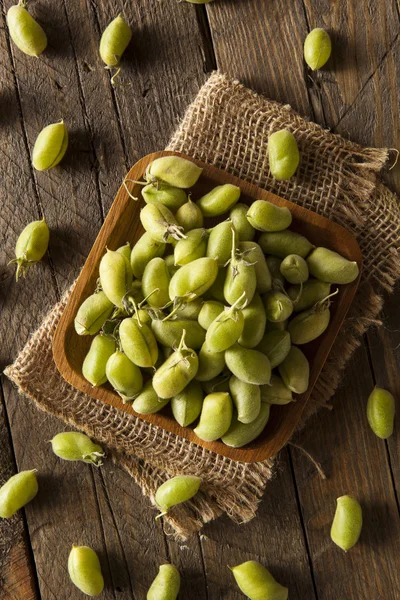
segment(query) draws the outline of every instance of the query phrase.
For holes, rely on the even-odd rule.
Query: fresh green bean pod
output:
[[[240,302],[240,298],[236,303],[232,305],[229,309],[225,309],[209,326],[206,333],[206,341],[211,352],[223,352],[237,341],[243,332],[244,320],[243,311],[238,309],[236,304]]]
[[[107,381],[106,372],[106,368],[107,362],[111,355],[115,352],[116,344],[113,337],[105,335],[97,335],[92,342],[89,351],[84,360],[82,367],[82,373],[86,380],[90,382],[94,386],[99,386]]]
[[[225,357],[226,365],[235,376],[242,381],[257,385],[263,385],[270,383],[271,371],[270,362],[266,356],[257,350],[244,348],[237,343],[225,351]]]
[[[318,279],[329,283],[340,284],[345,284],[353,282],[359,276],[359,268],[356,262],[348,260],[339,254],[333,251],[323,247],[318,247],[313,250],[307,259],[308,268],[311,274]]]
[[[132,37],[132,33],[131,29],[124,19],[119,15],[112,21],[111,21],[104,31],[101,38],[99,51],[101,58],[107,67],[118,67],[120,62],[121,57],[126,49]]]
[[[256,200],[251,204],[247,214],[247,218],[251,225],[257,230],[265,232],[269,232],[280,231],[288,228],[292,221],[292,216],[290,210],[286,207],[281,207],[264,200]]]
[[[263,337],[266,324],[266,315],[263,302],[259,294],[256,292],[250,304],[249,304],[242,310],[244,321],[243,329],[238,341],[240,345],[246,348],[254,348],[259,344]]]
[[[77,588],[87,595],[92,597],[101,594],[104,588],[104,580],[102,575],[100,562],[95,551],[86,546],[77,546],[73,545],[68,560],[68,572],[71,580]]]
[[[154,367],[158,358],[158,345],[153,333],[149,326],[143,323],[140,325],[135,318],[127,318],[122,320],[119,329],[120,342],[123,350],[126,355],[133,363],[139,367]]]
[[[188,202],[181,206],[177,211],[175,215],[177,222],[183,229],[185,233],[193,229],[199,228],[203,227],[204,218],[203,214],[198,206],[189,198]]]
[[[395,400],[392,394],[388,391],[379,387],[375,387],[368,398],[367,407],[367,416],[368,422],[373,432],[381,439],[387,439],[392,435],[394,426],[395,406]]]
[[[180,587],[180,575],[178,570],[173,564],[164,564],[159,567],[159,572],[150,587],[147,593],[146,600],[175,600],[177,599]]]
[[[203,329],[207,330],[213,321],[224,312],[224,305],[220,302],[213,300],[208,300],[203,303],[200,311],[198,315],[198,321]]]
[[[278,232],[268,232],[262,233],[258,241],[259,244],[264,253],[273,255],[282,259],[291,254],[295,254],[300,256],[305,259],[313,248],[313,245],[303,236],[291,230],[283,230]]]
[[[71,461],[80,461],[97,466],[101,466],[103,464],[102,460],[105,454],[101,446],[95,443],[85,434],[78,432],[62,432],[54,436],[54,437],[51,441],[53,451],[55,455],[64,460]]]
[[[143,188],[141,192],[143,198],[146,203],[158,202],[169,208],[172,212],[176,211],[187,202],[187,193],[182,189],[174,187],[167,184],[159,184],[157,185],[149,184]]]
[[[246,217],[249,207],[242,203],[238,203],[230,210],[229,218],[233,226],[237,233],[239,241],[252,241],[255,236],[255,230]]]
[[[167,320],[153,319],[151,326],[153,332],[158,342],[164,346],[175,347],[178,345],[181,338],[183,329],[186,331],[186,342],[190,348],[197,350],[202,346],[205,340],[206,333],[199,323],[194,320],[188,319],[175,319]]]
[[[309,272],[307,263],[304,258],[298,255],[292,254],[284,258],[281,263],[280,268],[282,274],[287,281],[292,284],[298,284],[305,283],[309,276]]]
[[[304,283],[302,287],[299,285],[290,285],[287,289],[287,293],[293,303],[294,312],[300,312],[312,307],[318,302],[328,297],[330,293],[331,284],[314,279],[310,279]]]
[[[32,165],[36,170],[41,171],[56,167],[64,156],[68,146],[68,132],[63,119],[60,122],[48,125],[40,132],[36,140],[32,153]]]
[[[314,28],[307,36],[304,43],[304,57],[307,64],[312,70],[316,70],[322,68],[329,59],[332,47],[330,37],[326,30],[319,28]]]
[[[111,302],[120,308],[123,308],[122,299],[130,289],[132,284],[133,276],[131,267],[129,263],[121,253],[107,249],[106,253],[101,259],[99,267],[99,271],[101,286],[104,293]]]
[[[130,261],[133,274],[136,278],[141,279],[143,275],[145,267],[149,261],[156,257],[161,257],[165,254],[166,245],[165,243],[154,240],[148,232],[145,232],[132,248]]]
[[[178,271],[180,267],[179,265],[175,265],[175,259],[173,254],[172,254],[165,257],[164,258],[166,264],[170,275],[171,277]]]
[[[144,228],[149,234],[151,238],[161,243],[172,243],[176,240],[179,240],[185,237],[172,212],[165,206],[158,202],[153,202],[147,205],[140,211],[140,219]]]
[[[231,569],[233,574],[240,589],[250,600],[288,600],[288,589],[277,582],[268,570],[259,563],[255,561],[248,561]]]
[[[177,297],[185,298],[188,303],[202,295],[212,286],[218,274],[218,266],[216,260],[205,257],[196,260],[182,267],[172,276],[169,288],[169,294],[172,301]]]
[[[185,189],[193,187],[198,180],[203,170],[193,162],[178,156],[163,156],[152,161],[148,166],[146,170],[146,180],[150,182],[157,181],[163,182],[175,187]]]
[[[211,350],[206,340],[202,346],[198,354],[199,364],[198,370],[195,379],[202,382],[212,380],[222,372],[225,366],[225,360],[224,351],[216,352]]]
[[[197,372],[199,363],[197,355],[195,351],[187,346],[185,342],[186,331],[183,330],[181,341],[176,351],[158,368],[153,377],[153,386],[155,391],[160,398],[171,398],[180,393],[195,376]]]
[[[217,392],[208,395],[204,398],[203,405],[198,426],[194,430],[195,434],[204,441],[214,441],[222,437],[228,430],[231,423],[233,410],[231,397],[229,393]]]
[[[260,247],[256,242],[239,242],[239,249],[250,263],[254,263],[254,267],[256,276],[256,290],[259,294],[263,294],[271,290],[272,286],[272,281],[271,274],[268,267],[265,256]]]
[[[268,320],[273,322],[277,322],[284,321],[290,317],[293,311],[293,304],[289,297],[282,292],[274,290],[265,294],[263,298],[266,315]]]
[[[319,307],[318,306],[306,310],[297,314],[288,324],[288,331],[290,335],[292,343],[296,345],[300,345],[305,344],[317,338],[325,332],[328,327],[330,320],[330,311],[327,305]]]
[[[142,279],[142,290],[145,297],[147,297],[147,301],[149,305],[155,308],[161,308],[169,302],[169,286],[171,278],[168,268],[163,258],[157,257],[149,261],[145,268]]]
[[[20,276],[25,276],[29,267],[42,259],[48,248],[50,232],[45,219],[38,221],[33,221],[24,228],[17,240],[15,248],[15,254],[16,258],[9,262],[17,264],[16,279],[17,282]]]
[[[261,396],[261,401],[270,404],[285,405],[293,401],[292,391],[287,388],[280,377],[276,375],[272,375],[270,385],[261,386],[260,390]]]
[[[0,489],[0,518],[10,518],[19,510],[32,500],[36,495],[39,490],[36,475],[37,469],[22,471],[9,478],[6,482]]]
[[[74,320],[75,331],[80,335],[93,335],[99,332],[102,327],[113,311],[114,306],[104,293],[102,290],[88,297],[81,305]]]
[[[285,385],[294,393],[301,394],[307,390],[309,383],[309,364],[307,359],[300,349],[295,346],[292,346],[287,356],[282,363],[279,364],[278,369],[280,375]]]
[[[231,184],[224,184],[214,188],[209,192],[198,200],[197,204],[205,217],[216,217],[228,211],[236,204],[240,197],[240,188]]]
[[[254,265],[250,263],[243,257],[232,254],[231,260],[228,266],[226,277],[223,290],[225,301],[232,305],[241,298],[248,303],[252,301],[257,285],[256,271]]]
[[[108,360],[106,367],[106,375],[109,382],[116,392],[120,395],[124,402],[127,402],[131,400],[141,391],[143,384],[143,379],[140,369],[123,353],[117,350]]]
[[[237,411],[237,419],[239,422],[247,424],[253,422],[258,417],[261,406],[261,399],[260,386],[244,382],[233,375],[232,376],[229,381],[229,388],[232,399]]]
[[[181,306],[177,307],[176,312],[174,313],[177,320],[194,320],[194,321],[198,320],[199,315],[204,302],[202,298],[200,297],[190,302],[183,302]]]
[[[261,403],[258,415],[251,423],[244,423],[239,421],[236,415],[233,416],[230,428],[222,438],[223,443],[231,447],[237,448],[245,446],[255,440],[263,431],[269,419],[270,411],[270,405],[266,403]]]
[[[275,179],[282,181],[290,179],[296,171],[300,160],[300,155],[296,140],[292,133],[287,130],[280,130],[269,136],[268,145],[269,160],[271,173]]]
[[[155,501],[158,508],[165,514],[174,506],[180,504],[189,500],[198,493],[201,483],[201,478],[191,475],[178,475],[163,483],[157,490],[155,496]]]
[[[202,382],[202,386],[205,394],[209,394],[221,392],[226,393],[230,393],[229,386],[230,372],[224,370],[221,374],[211,380]]]
[[[131,251],[131,247],[129,242],[127,242],[127,243],[117,249],[117,253],[119,253],[123,255],[130,264]]]
[[[174,418],[182,427],[186,427],[195,421],[200,415],[202,407],[204,395],[201,384],[197,380],[192,380],[182,391],[171,399],[171,407]]]
[[[151,380],[148,380],[145,384],[142,390],[138,396],[137,396],[132,404],[132,407],[135,412],[139,414],[153,414],[158,412],[168,404],[169,399],[162,399],[158,396],[153,387]]]
[[[7,13],[7,22],[10,36],[15,45],[24,53],[30,56],[38,57],[47,47],[47,36],[40,24],[32,17],[26,9],[24,4],[21,2],[16,5],[11,6]]]
[[[338,497],[336,510],[331,529],[331,538],[333,542],[346,552],[354,546],[357,542],[361,533],[362,525],[363,521],[362,516],[362,510],[360,505],[356,499],[348,495]]]
[[[290,332],[283,330],[275,330],[266,332],[259,344],[255,348],[267,356],[271,364],[271,368],[275,368],[285,360],[291,348],[291,341]]]
[[[231,222],[228,220],[218,224],[210,230],[207,248],[207,256],[216,260],[219,267],[224,267],[229,260],[232,252],[232,230],[233,226]]]
[[[174,252],[175,265],[181,266],[186,265],[206,255],[208,240],[208,234],[207,230],[203,228],[195,229],[187,232],[185,239],[178,241],[175,247]]]

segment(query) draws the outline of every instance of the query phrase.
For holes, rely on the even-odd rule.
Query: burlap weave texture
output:
[[[395,196],[377,180],[377,175],[387,158],[387,150],[360,147],[303,119],[288,107],[272,102],[215,72],[204,85],[169,144],[168,149],[179,151],[214,165],[338,222],[354,233],[361,246],[364,262],[363,278],[358,294],[310,399],[304,419],[330,398],[337,387],[343,367],[369,325],[378,322],[382,290],[391,290],[400,273],[398,249],[400,236],[400,210]],[[52,337],[66,301],[66,297],[51,312],[6,373],[19,386],[20,390],[42,409],[87,433],[107,447],[114,460],[128,471],[151,500],[157,487],[170,476],[179,473],[190,473],[203,477],[202,492],[192,501],[174,509],[166,518],[179,537],[184,538],[224,511],[237,522],[244,522],[254,517],[260,497],[268,480],[272,477],[273,460],[250,464],[239,463],[220,456],[136,418],[88,397],[73,388],[62,379],[55,366],[51,352]],[[267,147],[268,134],[282,128],[288,128],[296,135],[303,160],[297,173],[289,182],[277,182],[269,175]]]

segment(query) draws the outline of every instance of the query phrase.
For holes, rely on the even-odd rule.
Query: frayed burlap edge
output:
[[[398,254],[400,216],[395,197],[382,185],[376,186],[376,173],[387,159],[387,150],[363,148],[330,133],[303,119],[288,107],[271,102],[218,74],[214,74],[201,90],[196,100],[189,108],[169,147],[215,165],[343,224],[358,237],[364,255],[364,272],[359,292],[315,388],[303,417],[302,423],[331,397],[338,385],[344,365],[357,345],[363,332],[377,320],[382,303],[380,294],[383,289],[390,291],[396,279],[400,276]],[[115,462],[127,470],[153,502],[155,489],[171,475],[181,472],[199,474],[203,480],[202,492],[192,501],[172,511],[166,520],[182,540],[225,510],[235,522],[246,522],[254,516],[265,485],[273,473],[273,460],[250,464],[240,463],[219,456],[126,414],[81,394],[66,384],[56,370],[51,353],[51,340],[66,298],[50,314],[6,373],[19,389],[43,410],[86,432],[104,445]],[[301,168],[290,182],[275,182],[269,173],[266,142],[269,133],[284,126],[295,132],[302,154]],[[52,390],[61,388],[62,397],[50,398],[43,394],[43,364]]]

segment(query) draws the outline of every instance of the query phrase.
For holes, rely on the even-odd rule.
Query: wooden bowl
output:
[[[92,340],[92,336],[78,336],[74,328],[74,318],[81,303],[94,292],[99,270],[99,264],[106,247],[114,250],[129,241],[133,245],[144,232],[139,217],[140,210],[144,204],[143,200],[136,202],[131,199],[123,186],[121,186],[78,279],[77,284],[60,319],[53,341],[53,353],[57,367],[64,378],[77,389],[92,397],[138,417],[210,450],[238,461],[251,462],[263,460],[276,454],[290,438],[296,427],[320,372],[324,364],[358,287],[359,278],[351,284],[340,286],[331,308],[331,320],[328,328],[320,338],[302,347],[310,362],[310,383],[307,392],[296,397],[296,402],[283,406],[272,406],[269,421],[263,433],[251,444],[243,448],[231,448],[218,441],[209,443],[199,439],[190,427],[183,428],[174,420],[168,407],[154,415],[137,415],[129,404],[123,404],[120,398],[108,384],[101,387],[92,387],[83,377],[81,367]],[[358,263],[361,272],[362,258],[359,246],[354,237],[341,226],[317,214],[246,182],[212,166],[193,160],[204,169],[201,178],[191,192],[195,200],[218,184],[231,183],[241,188],[242,193],[240,201],[250,205],[256,199],[267,200],[279,206],[288,206],[293,216],[291,229],[305,235],[314,245],[327,247]],[[184,156],[177,153],[164,151],[148,155],[137,162],[128,173],[127,179],[140,180],[144,175],[147,165],[157,157],[174,154]],[[141,186],[135,185],[130,191],[140,197]],[[226,218],[225,214],[219,220]]]

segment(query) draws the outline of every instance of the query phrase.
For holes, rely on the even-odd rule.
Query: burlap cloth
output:
[[[377,180],[377,174],[387,159],[387,149],[363,148],[303,119],[290,108],[268,100],[215,72],[203,86],[168,145],[168,149],[182,152],[216,166],[321,214],[343,225],[355,235],[362,249],[364,266],[360,289],[306,408],[303,421],[331,397],[337,387],[344,365],[360,341],[360,337],[370,324],[375,323],[382,304],[381,295],[384,290],[390,291],[400,274],[398,255],[400,223],[400,211],[394,195]],[[273,474],[273,460],[250,464],[239,463],[217,455],[196,445],[80,393],[64,381],[56,369],[52,356],[52,337],[66,301],[65,297],[51,312],[6,373],[25,395],[43,410],[57,416],[70,425],[84,431],[104,445],[115,462],[127,470],[151,502],[158,485],[177,473],[197,474],[203,479],[202,490],[192,501],[174,509],[165,519],[177,535],[184,538],[224,511],[236,522],[243,523],[255,516],[258,504],[266,484]],[[269,133],[286,127],[295,134],[302,156],[297,174],[287,182],[277,182],[272,178],[268,167],[267,142]]]

